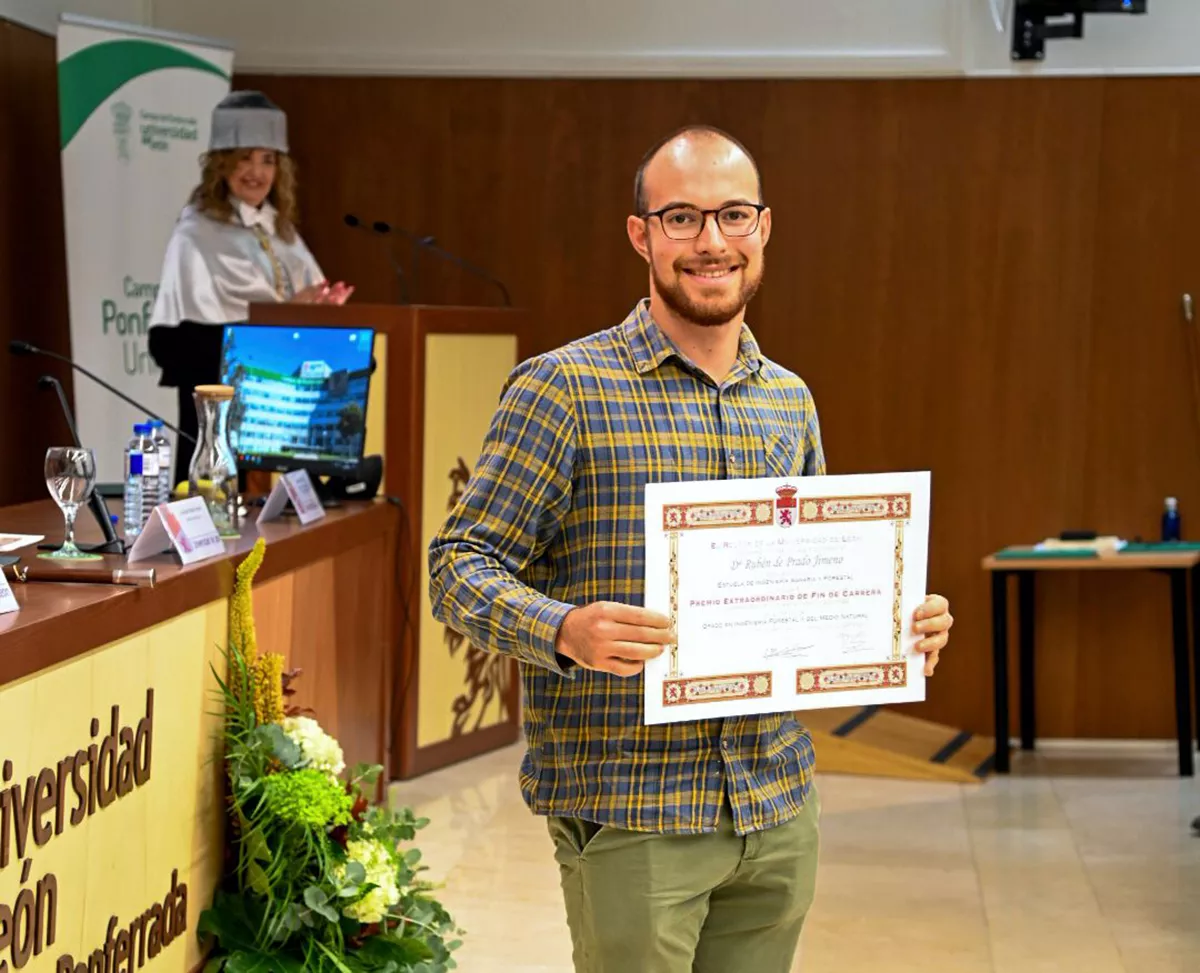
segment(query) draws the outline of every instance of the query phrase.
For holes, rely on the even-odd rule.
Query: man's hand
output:
[[[612,602],[597,602],[570,611],[562,622],[556,642],[556,651],[587,669],[601,671],[624,677],[636,675],[643,670],[645,662],[660,655],[664,646],[673,644],[674,638],[668,617],[643,608]]]
[[[926,654],[925,673],[926,678],[932,676],[938,663],[940,651],[946,646],[949,636],[949,631],[954,621],[950,613],[948,600],[940,595],[930,594],[914,614],[913,632],[926,636],[916,646],[917,650]]]

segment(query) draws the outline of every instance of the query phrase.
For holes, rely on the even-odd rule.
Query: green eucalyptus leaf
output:
[[[298,769],[305,763],[299,746],[289,738],[279,724],[266,724],[258,729],[258,733],[262,734],[275,758],[288,769]]]

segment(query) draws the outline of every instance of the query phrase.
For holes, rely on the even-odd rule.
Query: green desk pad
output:
[[[996,552],[994,556],[998,559],[1071,559],[1099,557],[1099,552],[1089,548],[1063,548],[1038,550],[1030,546],[1013,546]],[[1131,542],[1117,552],[1117,556],[1124,554],[1147,553],[1162,553],[1200,551],[1200,541],[1181,541],[1179,542]]]
[[[1078,558],[1093,558],[1099,555],[1095,550],[1083,548],[1063,548],[1052,550],[1039,550],[1032,547],[1010,547],[997,552],[993,555],[998,559],[1055,559]]]

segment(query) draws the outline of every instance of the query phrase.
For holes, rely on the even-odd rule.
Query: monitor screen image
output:
[[[241,466],[278,470],[304,469],[330,473],[353,470],[362,458],[374,337],[373,329],[235,324],[224,327],[221,363],[222,381],[236,390],[228,419],[229,438]]]

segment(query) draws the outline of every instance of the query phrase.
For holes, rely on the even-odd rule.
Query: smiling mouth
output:
[[[719,283],[729,280],[741,268],[737,266],[726,266],[694,268],[683,268],[683,272],[689,276],[701,281]]]

